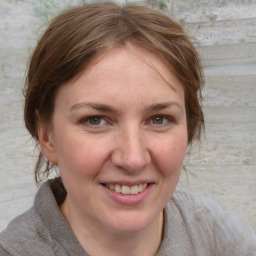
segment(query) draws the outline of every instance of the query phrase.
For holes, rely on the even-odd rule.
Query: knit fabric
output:
[[[164,228],[163,239],[160,247],[157,256],[256,256],[256,233],[250,228],[248,228],[238,216],[231,212],[223,211],[219,204],[214,201],[195,195],[183,192],[176,191],[168,203],[164,211]],[[57,180],[50,180],[43,184],[36,195],[34,206],[29,210],[15,219],[8,225],[7,229],[0,234],[0,256],[89,256],[82,247],[68,224],[61,213],[58,206],[62,203],[66,195],[66,191],[60,182]]]

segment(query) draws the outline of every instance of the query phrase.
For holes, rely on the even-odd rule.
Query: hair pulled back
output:
[[[25,88],[25,100],[24,117],[26,127],[38,144],[37,126],[38,116],[43,123],[50,124],[54,108],[54,103],[57,92],[62,85],[78,75],[85,68],[102,52],[120,46],[128,41],[139,47],[146,49],[160,56],[176,75],[184,86],[188,136],[189,145],[195,140],[199,140],[201,130],[204,125],[204,118],[200,104],[201,98],[201,91],[204,83],[201,65],[198,55],[190,40],[181,27],[167,16],[144,6],[132,5],[121,7],[113,3],[97,3],[80,6],[62,13],[53,20],[39,41],[32,56],[28,70]],[[46,160],[41,151],[35,169],[35,176],[37,183],[43,177],[48,177],[50,171],[54,166]]]

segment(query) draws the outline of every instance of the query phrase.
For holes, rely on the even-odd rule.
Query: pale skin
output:
[[[154,54],[127,43],[121,47],[113,49],[103,55],[77,78],[62,86],[58,92],[51,124],[38,124],[38,132],[41,148],[45,156],[53,163],[58,165],[63,182],[67,192],[67,196],[60,209],[81,244],[88,253],[95,256],[106,255],[115,255],[144,256],[155,255],[161,244],[163,225],[163,209],[174,191],[178,182],[187,146],[187,128],[184,98],[184,91],[181,83],[162,60]],[[125,195],[108,187],[115,185],[125,185],[130,188],[142,184],[148,184],[143,191],[133,195]]]

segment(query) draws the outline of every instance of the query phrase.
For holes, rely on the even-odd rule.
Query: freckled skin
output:
[[[88,237],[99,232],[103,234],[117,233],[121,235],[134,234],[147,230],[153,232],[150,228],[159,226],[162,211],[177,185],[187,145],[187,130],[183,88],[179,81],[156,55],[130,45],[114,49],[107,53],[98,61],[88,69],[84,71],[78,79],[67,84],[60,89],[56,98],[52,129],[42,128],[40,142],[45,155],[51,157],[52,162],[58,163],[62,179],[67,191],[67,197],[63,204],[60,208],[76,234],[83,234]],[[134,182],[147,179],[153,184],[149,195],[139,204],[132,206],[124,206],[112,200],[106,193],[101,183],[109,181],[127,181]],[[114,111],[106,112],[86,106],[69,111],[73,106],[82,102],[90,102],[110,106]],[[178,104],[158,110],[150,110],[148,106],[171,101]],[[87,116],[103,116],[102,120],[97,127],[89,123]],[[154,124],[153,115],[164,115],[164,124]],[[82,227],[86,227],[86,231],[81,231]],[[172,117],[168,120],[165,116]]]

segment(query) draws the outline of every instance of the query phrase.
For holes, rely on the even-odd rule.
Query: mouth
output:
[[[155,184],[142,181],[143,182],[139,182],[136,184],[129,184],[129,182],[105,183],[100,183],[104,189],[104,190],[109,197],[116,202],[121,205],[132,206],[134,206],[145,201],[148,196],[150,195],[153,188]]]
[[[146,189],[149,184],[148,183],[144,183],[142,184],[135,185],[131,186],[118,184],[103,184],[104,186],[113,191],[114,191],[119,194],[128,195],[136,195],[142,192]]]

